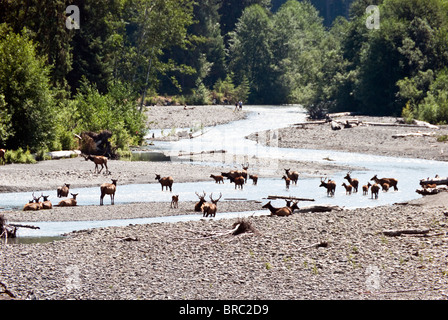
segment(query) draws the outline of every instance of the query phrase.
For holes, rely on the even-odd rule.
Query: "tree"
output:
[[[10,122],[14,135],[7,137],[6,142],[7,147],[13,149],[29,147],[33,152],[43,146],[51,146],[55,139],[54,119],[55,113],[55,104],[52,90],[50,84],[50,69],[46,63],[46,56],[41,57],[37,56],[37,45],[29,39],[26,28],[19,34],[14,33],[3,23],[0,27],[0,91],[4,96],[3,106],[6,102],[7,113],[12,117]]]

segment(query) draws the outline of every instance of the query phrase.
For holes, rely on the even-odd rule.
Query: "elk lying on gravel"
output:
[[[285,171],[286,176],[291,179],[292,182],[296,185],[297,185],[297,181],[299,176],[299,173],[296,171],[294,171],[290,172],[290,169],[284,169]]]
[[[179,195],[173,195],[172,198],[171,204],[171,208],[178,208],[178,205]]]
[[[272,205],[270,200],[269,202],[262,206],[262,208],[266,208],[270,210],[271,214],[271,215],[284,216],[288,216],[292,214],[292,212],[291,208],[286,206],[281,208],[277,208],[273,206]]]
[[[299,209],[298,204],[299,201],[293,201],[293,204],[291,205],[292,200],[289,200],[285,199],[286,203],[286,206],[291,209],[291,214],[292,212],[293,214],[295,209]]]
[[[386,183],[390,186],[388,187],[393,187],[396,192],[398,189],[397,185],[398,181],[397,179],[393,178],[386,178],[378,179],[377,175],[376,175],[369,180],[376,182],[375,183],[382,185],[385,183]]]
[[[167,177],[160,178],[162,177],[158,174],[156,174],[155,180],[158,180],[161,185],[162,189],[163,192],[165,186],[166,190],[168,190],[168,187],[172,192],[173,179],[171,176]]]
[[[221,192],[220,195],[218,199],[213,199],[213,193],[208,197],[210,197],[211,203],[206,203],[202,206],[203,216],[203,217],[207,217],[209,216],[214,217],[216,216],[217,208],[217,204],[220,199],[222,196]]]
[[[5,164],[6,164],[6,161],[5,156],[6,150],[4,149],[0,149],[0,163]]]
[[[249,175],[249,178],[252,179],[253,183],[253,185],[257,185],[258,180],[258,176],[256,175]]]
[[[24,208],[23,206],[23,211],[36,211],[41,209],[41,207],[39,203],[35,203],[34,200],[30,200],[29,203],[25,204]]]
[[[328,178],[325,178],[323,181],[321,178],[321,183],[319,187],[325,187],[327,190],[327,196],[334,196],[336,188],[336,182],[331,180],[327,180],[329,181],[327,182],[324,181]]]
[[[368,195],[368,191],[371,186],[370,182],[369,181],[367,185],[363,185],[362,190],[363,188],[363,195]]]
[[[202,207],[206,201],[205,198],[206,194],[203,190],[203,195],[200,195],[196,192],[195,192],[199,199],[199,202],[196,203],[194,209],[195,212],[200,212],[202,211]]]
[[[106,194],[109,194],[111,199],[111,205],[114,205],[114,198],[116,190],[117,181],[119,180],[115,179],[111,179],[112,181],[112,183],[103,183],[100,187],[101,194],[100,199],[100,205],[103,205],[103,199]]]
[[[215,175],[211,174],[210,177],[211,179],[212,177],[215,181],[215,183],[219,183],[218,184],[222,182],[223,184],[224,182],[224,177],[221,175]]]
[[[89,160],[93,161],[95,164],[95,170],[94,172],[99,174],[103,169],[105,166],[106,168],[106,173],[110,173],[107,166],[107,161],[108,161],[107,157],[103,156],[97,156],[87,155],[83,155],[86,161]],[[101,169],[98,171],[100,165],[101,165]]]
[[[76,198],[78,194],[69,193],[71,194],[73,198],[69,199],[62,200],[55,206],[62,207],[77,206],[77,202]]]
[[[43,199],[42,205],[42,209],[52,209],[52,205],[51,201],[48,200],[49,196],[50,195],[44,196],[42,192],[41,196]]]
[[[371,186],[371,194],[372,200],[375,196],[375,199],[378,199],[378,195],[380,188],[380,186],[376,183]]]
[[[344,179],[348,179],[347,180],[352,187],[353,188],[353,192],[357,193],[358,191],[359,182],[358,179],[354,179],[350,177],[351,172],[348,172]]]
[[[285,180],[286,188],[287,189],[289,189],[291,181],[291,179],[289,178],[285,175],[281,178]]]
[[[346,189],[346,193],[347,195],[351,195],[353,187],[349,184],[348,186],[346,183],[342,183],[342,186]]]
[[[62,197],[67,197],[69,193],[70,184],[65,184],[62,186],[57,188],[57,197],[61,198]]]

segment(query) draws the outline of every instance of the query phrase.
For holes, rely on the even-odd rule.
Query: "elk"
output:
[[[195,192],[199,199],[199,202],[196,203],[194,209],[195,212],[200,212],[202,211],[202,207],[206,201],[205,198],[206,194],[203,190],[203,194],[202,196]]]
[[[178,203],[179,195],[173,195],[172,198],[171,204],[171,208],[178,208]]]
[[[215,181],[215,183],[219,183],[218,184],[222,182],[223,184],[224,182],[224,177],[221,175],[215,175],[211,174],[210,177],[211,179],[212,177]]]
[[[247,171],[249,167],[249,163],[244,163],[246,164],[242,164],[242,175],[244,178],[247,183]]]
[[[371,186],[370,182],[369,181],[367,185],[363,185],[362,190],[363,188],[363,195],[368,195],[368,191]]]
[[[225,172],[221,172],[221,174],[222,176],[227,178],[233,182],[234,179],[238,177],[243,176],[243,172],[242,171],[238,171],[232,170],[233,171]]]
[[[321,178],[321,183],[319,187],[325,187],[327,190],[327,196],[334,196],[336,188],[336,183],[334,181],[330,180],[327,181],[329,182],[325,182],[326,178],[323,181]]]
[[[381,185],[382,191],[387,192],[389,189],[389,185],[388,183],[384,183]]]
[[[272,205],[270,200],[269,202],[262,206],[262,208],[266,208],[270,210],[271,214],[271,215],[284,216],[288,216],[292,214],[292,209],[286,206],[281,208],[277,208],[273,206]]]
[[[112,183],[103,183],[100,187],[101,194],[100,199],[100,205],[103,205],[103,199],[106,194],[109,194],[111,199],[111,205],[114,205],[114,198],[116,190],[117,179],[111,179],[112,181]]]
[[[285,175],[281,178],[285,180],[286,188],[286,189],[290,189],[289,188],[291,182],[291,179],[286,176],[287,175]]]
[[[342,183],[342,186],[346,189],[346,193],[347,195],[351,195],[353,187],[349,184],[348,186],[346,183]]]
[[[171,176],[167,177],[160,178],[162,177],[158,174],[156,174],[155,180],[158,180],[161,185],[162,189],[163,192],[164,188],[165,187],[167,191],[169,187],[171,193],[172,190],[173,181],[173,178]]]
[[[373,181],[378,184],[381,185],[385,183],[386,183],[390,186],[388,187],[393,187],[396,192],[398,189],[397,185],[398,181],[397,179],[393,178],[386,178],[378,179],[377,175],[376,175],[369,180],[372,181]]]
[[[62,197],[67,197],[69,193],[70,184],[66,184],[66,183],[62,186],[57,188],[57,197],[61,198]]]
[[[0,149],[0,157],[1,163],[6,164],[6,161],[5,156],[6,150],[4,149]]]
[[[50,195],[44,196],[42,192],[41,195],[42,199],[43,197],[42,208],[43,209],[52,209],[52,205],[51,201],[48,200],[49,196]]]
[[[69,199],[62,200],[55,206],[61,207],[77,206],[77,202],[76,198],[78,194],[69,193],[71,194],[73,198]]]
[[[39,203],[35,203],[33,198],[33,200],[30,200],[29,203],[25,204],[24,208],[23,206],[23,211],[36,211],[41,209],[41,207]]]
[[[375,183],[371,187],[371,192],[372,200],[374,196],[376,200],[377,198],[378,200],[378,195],[380,187],[379,185]]]
[[[286,206],[291,209],[291,213],[295,213],[294,212],[295,209],[299,209],[298,204],[299,201],[294,201],[292,205],[291,204],[292,200],[286,200],[285,198],[286,204]]]
[[[202,206],[203,216],[203,217],[207,217],[209,216],[214,217],[216,216],[217,208],[217,204],[220,199],[222,196],[221,192],[220,195],[218,199],[213,199],[213,192],[209,197],[211,201],[211,203],[206,203]]]
[[[234,178],[236,179],[230,179],[232,180],[230,181],[235,183],[235,188],[236,190],[238,186],[241,189],[243,189],[243,184],[244,186],[245,181],[244,177],[240,176],[238,177]]]
[[[353,192],[357,193],[358,191],[359,182],[358,179],[354,179],[350,177],[351,172],[348,172],[344,179],[346,179],[353,188]]]
[[[296,171],[294,171],[290,172],[290,169],[284,169],[285,171],[286,176],[291,179],[292,182],[296,185],[297,185],[297,181],[299,176],[299,173]]]
[[[258,180],[258,176],[256,175],[249,175],[249,178],[253,181],[253,185],[257,185]]]
[[[107,157],[103,156],[101,156],[83,155],[86,161],[89,160],[93,161],[95,164],[95,170],[94,172],[99,174],[103,169],[105,166],[106,168],[106,173],[110,173],[107,166],[107,161],[108,161]],[[98,171],[100,165],[101,165],[101,169]]]

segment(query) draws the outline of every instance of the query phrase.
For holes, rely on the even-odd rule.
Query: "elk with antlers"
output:
[[[336,188],[336,182],[331,180],[328,180],[328,182],[326,182],[327,178],[326,177],[323,181],[321,177],[321,183],[319,187],[325,187],[327,190],[327,196],[334,196]]]
[[[284,169],[285,171],[286,176],[296,185],[297,185],[297,182],[299,177],[299,173],[296,171],[294,171],[290,172],[290,169]]]
[[[203,190],[203,195],[200,195],[196,192],[195,192],[199,199],[199,202],[196,203],[194,209],[195,212],[200,212],[202,211],[202,207],[206,201],[205,198],[206,194]]]
[[[209,216],[214,217],[216,216],[217,208],[217,204],[220,199],[222,196],[221,192],[220,195],[218,199],[213,199],[213,192],[209,197],[211,201],[211,203],[206,203],[202,206],[203,216],[203,217],[207,217]]]
[[[369,180],[376,182],[377,184],[382,185],[385,183],[386,183],[390,186],[388,187],[393,187],[396,192],[398,190],[397,183],[398,185],[398,180],[394,178],[384,178],[378,179],[377,175],[376,175]]]
[[[114,198],[116,190],[117,183],[118,179],[111,179],[112,181],[112,183],[103,183],[100,187],[101,194],[100,199],[100,205],[103,205],[103,199],[106,194],[109,194],[111,199],[111,205],[114,205]]]
[[[108,169],[107,162],[108,161],[107,157],[103,156],[81,155],[85,158],[86,161],[89,160],[93,161],[95,164],[95,170],[94,172],[99,174],[103,169],[105,166],[106,168],[106,173],[110,173]],[[99,167],[101,164],[101,169],[99,169]]]
[[[351,175],[351,171],[347,173],[347,175],[343,178],[347,180],[352,187],[353,188],[353,192],[357,193],[358,191],[359,182],[358,179],[355,179],[351,178],[350,173]]]
[[[160,178],[162,177],[158,174],[156,174],[155,180],[158,180],[161,185],[162,189],[163,192],[164,188],[165,187],[167,191],[169,187],[170,191],[172,191],[172,186],[174,181],[172,177],[171,176],[167,177]]]

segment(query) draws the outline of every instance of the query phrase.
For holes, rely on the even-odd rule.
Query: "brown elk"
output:
[[[244,178],[247,183],[248,176],[247,173],[247,171],[249,167],[249,163],[244,163],[246,164],[242,164],[242,175]]]
[[[262,206],[262,208],[266,208],[270,210],[271,214],[271,215],[284,216],[288,216],[292,214],[292,212],[291,208],[286,206],[281,208],[277,208],[273,206],[272,205],[270,200],[269,202]]]
[[[106,194],[110,195],[111,201],[111,205],[114,205],[114,198],[116,190],[117,183],[118,179],[111,179],[112,181],[112,183],[103,183],[100,187],[101,194],[100,199],[100,205],[103,205],[103,199]]]
[[[170,191],[172,191],[172,186],[174,181],[172,177],[171,176],[167,177],[160,178],[162,177],[158,174],[156,174],[155,180],[158,180],[161,185],[162,189],[163,192],[164,188],[165,187],[167,191],[169,187]]]
[[[41,195],[42,199],[43,197],[42,208],[43,209],[52,209],[52,205],[51,201],[48,200],[49,196],[50,195],[44,196],[42,192]]]
[[[71,194],[73,198],[69,199],[62,200],[55,206],[62,207],[77,206],[77,202],[76,198],[78,194],[69,193]]]
[[[0,163],[6,164],[5,153],[6,155],[6,150],[4,149],[0,149],[0,161],[1,159]]]
[[[23,211],[36,211],[41,209],[41,205],[38,203],[34,202],[34,198],[33,200],[30,200],[29,203],[25,204],[24,208],[23,206]]]
[[[333,180],[328,180],[328,182],[325,182],[326,178],[323,181],[321,178],[321,183],[319,187],[325,187],[327,190],[327,196],[334,196],[336,188],[336,182],[332,181]]]
[[[215,181],[215,183],[219,183],[218,184],[222,182],[223,184],[224,182],[224,177],[221,175],[215,175],[211,174],[210,177],[211,179],[212,177]]]
[[[382,191],[387,192],[389,189],[389,185],[388,183],[384,183],[381,185]]]
[[[178,208],[178,205],[179,195],[173,195],[172,198],[171,204],[171,208]]]
[[[93,172],[100,174],[104,167],[106,167],[106,173],[110,173],[108,169],[107,162],[108,161],[107,157],[103,156],[97,156],[87,155],[83,155],[86,161],[89,160],[93,161],[95,164],[95,171]],[[101,165],[101,169],[99,170],[98,170],[100,165]]]
[[[284,169],[285,171],[286,176],[291,179],[292,182],[296,185],[297,185],[297,181],[299,177],[299,173],[296,171],[294,171],[290,172],[290,169]]]
[[[346,193],[347,195],[351,195],[353,187],[349,184],[348,186],[346,183],[342,183],[342,186],[346,189]]]
[[[203,190],[203,194],[202,196],[195,192],[199,199],[199,202],[196,203],[194,209],[195,212],[200,212],[202,211],[202,207],[206,201],[205,198],[206,194]]]
[[[363,185],[362,187],[363,191],[363,195],[368,195],[368,191],[371,186],[370,182],[369,181],[367,185]]]
[[[235,188],[236,190],[238,186],[241,189],[243,189],[243,186],[245,182],[245,180],[243,176],[239,176],[239,177],[234,178],[236,179],[230,179],[232,180],[230,181],[235,183]]]
[[[234,179],[238,177],[243,176],[243,172],[238,170],[237,171],[233,170],[232,171],[226,172],[221,172],[221,174],[222,176],[228,178],[232,183]]]
[[[291,213],[295,213],[294,212],[295,209],[299,209],[298,204],[299,201],[295,200],[291,206],[291,204],[292,200],[289,200],[285,199],[286,203],[286,206],[291,209]]]
[[[350,177],[351,172],[348,172],[344,179],[346,179],[352,187],[353,188],[353,192],[357,193],[358,191],[359,182],[358,179],[354,179]]]
[[[393,178],[386,178],[378,179],[377,175],[376,175],[369,180],[373,181],[378,184],[381,185],[385,183],[386,183],[390,186],[388,187],[393,187],[396,192],[398,189],[397,185],[398,181],[397,179]]]
[[[249,178],[253,181],[253,185],[257,185],[258,180],[258,176],[256,175],[249,175]]]
[[[207,217],[209,216],[214,217],[216,216],[217,208],[217,204],[220,199],[222,196],[221,192],[220,195],[218,199],[213,199],[213,192],[209,197],[211,201],[211,203],[205,203],[202,208],[203,213],[203,217]]]
[[[375,199],[378,199],[378,195],[380,188],[380,186],[376,183],[371,186],[371,194],[372,200],[375,196]]]
[[[57,197],[61,198],[62,197],[67,197],[69,193],[70,184],[65,184],[62,186],[57,188]]]
[[[285,175],[281,178],[285,180],[286,188],[287,189],[289,189],[291,181],[291,179],[289,178]]]

